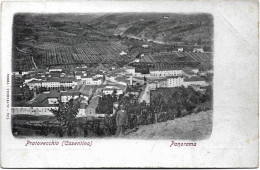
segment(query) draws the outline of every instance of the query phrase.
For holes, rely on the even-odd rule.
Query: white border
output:
[[[257,1],[234,1],[228,0],[214,1],[201,1],[203,0],[194,1],[190,0],[182,1],[174,1],[90,1],[66,2],[5,2],[2,4],[1,29],[1,93],[2,97],[1,104],[1,163],[2,167],[22,167],[26,168],[31,167],[256,167],[258,164],[258,57],[258,5]],[[193,148],[175,147],[170,149],[171,140],[137,140],[93,139],[93,147],[46,147],[41,146],[37,147],[25,147],[26,140],[13,138],[10,132],[10,120],[6,120],[6,75],[11,72],[11,37],[12,17],[17,12],[31,12],[44,13],[75,12],[79,13],[92,12],[159,12],[192,13],[200,12],[211,13],[214,17],[214,99],[213,130],[211,138],[197,142],[197,147]]]

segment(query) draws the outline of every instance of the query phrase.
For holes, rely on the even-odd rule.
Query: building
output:
[[[31,78],[27,78],[24,80],[24,84],[28,84],[26,83],[31,82],[31,84],[33,80],[34,82],[37,81],[41,81],[42,79],[43,78],[39,78],[29,77]]]
[[[94,69],[97,71],[107,72],[111,69],[107,67],[103,64],[101,63],[98,65],[99,66]]]
[[[82,102],[83,103],[80,103],[79,111],[77,115],[77,117],[86,117],[86,114],[87,104]]]
[[[49,72],[61,72],[62,70],[62,68],[60,67],[51,67],[50,69],[49,67]]]
[[[47,115],[51,116],[54,114],[50,111],[53,110],[57,110],[58,108],[59,107],[52,106],[48,106],[40,104],[35,104],[30,107],[12,107],[11,110],[13,115],[21,114],[32,115]]]
[[[97,77],[93,78],[92,76],[84,76],[80,79],[87,85],[101,85],[103,81],[103,76],[101,77]]]
[[[150,76],[159,77],[175,76],[181,76],[182,74],[182,70],[178,69],[170,68],[151,68],[150,71]]]
[[[171,76],[173,77],[168,77],[167,79],[166,86],[169,87],[179,87],[185,85],[183,84],[184,80],[184,77],[178,76]]]
[[[195,48],[194,47],[193,52],[199,52],[203,53],[204,52],[203,48]]]
[[[55,91],[54,91],[47,93],[43,93],[36,97],[32,103],[31,102],[30,107],[12,107],[12,114],[18,114],[35,115],[52,115],[54,114],[50,111],[53,109],[53,110],[57,110],[58,108],[57,104],[60,97],[60,93]]]
[[[130,74],[133,75],[135,75],[135,67],[130,66],[126,65],[127,66],[124,66],[125,71]]]
[[[85,95],[78,92],[71,92],[73,91],[67,92],[62,92],[52,91],[50,92],[41,94],[34,99],[31,104],[30,107],[12,107],[12,114],[18,114],[37,115],[49,115],[53,116],[53,114],[51,110],[57,110],[58,108],[57,103],[58,105],[60,99],[62,103],[63,102],[68,102],[70,99],[74,99],[75,102],[80,102],[79,113],[78,111],[77,117],[87,116],[86,115],[86,110],[88,103],[88,99],[89,99],[88,95]]]
[[[148,48],[150,46],[146,44],[143,44],[142,47],[144,48]]]
[[[167,87],[167,80],[163,79],[162,80],[158,82],[158,87]]]
[[[183,52],[185,50],[182,48],[178,48],[178,52]]]
[[[198,91],[202,93],[203,94],[205,94],[206,90],[206,88],[204,88],[198,85],[191,85],[192,88],[196,91]]]
[[[99,103],[99,96],[96,96],[92,98],[89,105],[88,105],[86,109],[85,116],[95,116],[97,114],[96,110],[97,112],[97,108]]]
[[[116,94],[117,95],[123,94],[124,90],[125,92],[126,87],[125,86],[115,85],[113,86],[107,86],[104,88],[103,88],[102,92],[104,95],[108,95],[108,94],[112,95],[115,90]]]
[[[57,88],[62,88],[60,87],[67,88],[73,88],[77,85],[77,81],[73,78],[67,78],[63,77],[65,78],[50,78],[45,81],[37,80],[33,80],[27,83],[27,84],[29,87],[31,89],[43,87],[52,89]]]
[[[77,80],[81,80],[83,75],[82,73],[75,73],[75,77]]]
[[[68,102],[72,99],[78,99],[76,98],[80,97],[80,92],[69,91],[67,92],[62,92],[61,97],[61,102]]]
[[[193,69],[188,69],[186,68],[182,70],[182,75],[186,77],[190,77],[189,78],[194,76],[198,76],[197,75],[194,71],[191,70]]]
[[[187,87],[192,85],[207,86],[208,85],[204,79],[198,76],[196,76],[189,78],[185,78],[184,81],[184,86]]]

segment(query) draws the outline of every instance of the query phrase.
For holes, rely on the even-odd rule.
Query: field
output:
[[[15,15],[13,25],[13,71],[28,70],[35,67],[44,68],[51,66],[61,66],[64,68],[71,68],[78,66],[91,64],[104,63],[115,66],[121,66],[130,62],[137,56],[141,54],[149,54],[144,58],[145,62],[161,62],[173,64],[186,62],[189,65],[197,65],[198,61],[202,67],[210,68],[212,64],[212,55],[208,53],[199,54],[186,52],[181,53],[175,52],[168,56],[163,54],[156,57],[153,53],[170,52],[176,50],[176,44],[181,43],[190,46],[194,46],[194,44],[211,49],[213,38],[213,17],[207,14],[190,15],[168,14],[162,13],[160,14],[142,13],[131,14],[128,13],[124,14],[89,14],[83,15],[69,14],[63,15],[55,14],[48,14],[44,15],[40,14],[19,14]],[[142,48],[143,43],[149,45],[149,48]],[[120,56],[121,51],[125,51],[127,55]],[[170,17],[167,19],[163,18],[166,14]]]
[[[13,64],[13,68],[16,68],[17,72],[19,70],[28,70],[35,67],[32,60],[32,56],[26,55],[24,55],[23,58],[15,60],[12,64]]]
[[[178,68],[189,67],[204,69],[209,69],[212,67],[213,63],[213,57],[212,53],[202,53],[184,52],[174,52],[170,53],[162,53],[145,55],[145,56],[141,58],[140,62],[151,63],[155,63],[155,67],[162,69],[169,67],[174,67]]]
[[[132,61],[133,57],[129,55],[125,55],[121,56],[120,54],[122,51],[126,51],[127,47],[118,43],[114,42],[106,42],[96,41],[94,42],[90,42],[81,44],[74,46],[57,47],[53,46],[50,48],[45,48],[45,50],[41,50],[39,59],[35,59],[38,65],[48,66],[57,65],[64,65],[85,64],[108,63],[114,62],[118,64],[118,63],[123,62],[127,62]]]

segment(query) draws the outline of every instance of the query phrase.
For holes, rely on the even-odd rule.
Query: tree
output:
[[[152,112],[152,120],[151,120],[153,123],[153,118],[155,123],[157,122],[158,114],[161,112],[164,105],[163,100],[163,98],[161,94],[156,94],[158,95],[154,98],[155,99],[151,101],[150,107],[149,110],[151,114]]]
[[[115,98],[117,97],[117,92],[115,88],[112,93],[112,97]]]
[[[148,81],[147,80],[147,79],[144,75],[144,82]]]
[[[58,106],[58,110],[51,109],[51,111],[54,115],[56,119],[57,119],[59,123],[58,124],[60,131],[60,135],[61,137],[65,135],[66,136],[70,136],[72,135],[73,125],[75,125],[76,120],[76,116],[79,110],[79,101],[71,99],[68,103],[62,103],[60,100]]]

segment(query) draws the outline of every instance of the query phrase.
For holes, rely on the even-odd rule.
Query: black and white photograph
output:
[[[212,131],[213,74],[214,40],[214,20],[212,15],[204,13],[187,14],[179,13],[133,13],[49,14],[18,13],[13,17],[12,76],[12,134],[16,137],[69,137],[106,138],[110,137],[150,139],[186,139],[193,140],[209,138]]]
[[[255,0],[173,0],[169,1],[143,0],[113,1],[109,0],[93,1],[49,1],[44,0],[20,1],[9,0],[1,3],[1,21],[0,80],[1,109],[0,138],[1,168],[165,168],[258,168],[259,162],[259,2]]]

